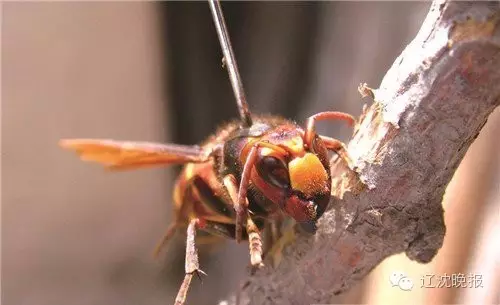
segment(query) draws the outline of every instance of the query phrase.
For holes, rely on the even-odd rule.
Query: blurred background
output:
[[[202,2],[10,2],[2,4],[2,209],[1,213],[2,247],[2,305],[172,304],[183,275],[184,263],[184,241],[178,237],[159,261],[152,260],[151,251],[171,219],[172,187],[178,168],[161,168],[112,174],[106,173],[98,166],[82,163],[72,154],[61,150],[56,144],[60,138],[103,138],[194,144],[204,139],[221,123],[235,117],[237,113],[227,73],[221,67],[221,52],[207,3]],[[280,114],[301,122],[318,111],[337,110],[359,115],[364,102],[355,89],[361,81],[377,88],[385,72],[417,32],[430,6],[428,2],[233,2],[222,5],[252,112]],[[499,267],[500,149],[497,138],[500,131],[500,113],[497,109],[468,153],[448,188],[444,199],[447,234],[443,248],[430,265],[417,264],[400,255],[389,258],[352,290],[331,302],[340,303],[399,304],[499,303],[500,271]],[[239,287],[248,263],[247,245],[227,242],[201,253],[201,268],[208,273],[203,282],[195,281],[188,299],[190,304],[214,304]],[[460,273],[481,275],[483,288],[421,288],[421,277],[432,274],[436,276]],[[415,281],[413,291],[403,291],[390,285],[389,276],[397,269]],[[347,142],[352,131],[339,124],[320,124],[319,131]]]

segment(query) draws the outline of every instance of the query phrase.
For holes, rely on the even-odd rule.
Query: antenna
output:
[[[220,43],[224,58],[225,65],[226,65],[230,80],[236,100],[239,113],[244,126],[249,127],[252,125],[252,119],[246,99],[246,97],[232,48],[229,36],[224,19],[224,18],[219,0],[208,0]]]

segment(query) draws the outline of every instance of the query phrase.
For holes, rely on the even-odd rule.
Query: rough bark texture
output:
[[[347,290],[364,277],[387,256],[404,251],[410,259],[423,263],[430,262],[442,245],[445,231],[441,201],[446,187],[459,163],[491,113],[500,102],[500,2],[455,2],[435,1],[418,35],[397,59],[382,81],[379,89],[372,91],[375,102],[366,109],[348,146],[348,150],[354,162],[355,172],[350,170],[336,158],[332,160],[333,188],[331,208],[322,218],[316,236],[300,236],[296,242],[284,250],[284,257],[278,268],[266,267],[251,277],[240,293],[240,304],[297,304],[328,303],[334,301],[334,296]]]

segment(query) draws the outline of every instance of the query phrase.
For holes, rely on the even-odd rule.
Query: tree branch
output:
[[[410,259],[423,263],[430,262],[442,245],[445,232],[441,202],[446,187],[467,150],[485,123],[489,115],[500,102],[500,2],[455,2],[435,1],[417,36],[396,60],[376,91],[361,86],[362,91],[372,96],[375,101],[361,116],[359,125],[347,147],[355,166],[355,172],[348,169],[337,159],[332,160],[333,189],[330,210],[322,217],[316,236],[300,236],[296,242],[284,250],[284,258],[276,269],[268,266],[251,277],[240,293],[240,304],[305,304],[330,302],[333,296],[345,291],[363,278],[386,257],[404,251]]]

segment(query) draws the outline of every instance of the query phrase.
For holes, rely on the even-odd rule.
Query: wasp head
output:
[[[310,148],[303,145],[303,135],[297,131],[290,131],[286,133],[280,132],[274,134],[275,138],[270,138],[269,143],[278,144],[281,149],[277,151],[267,147],[261,149],[255,166],[257,176],[253,181],[268,199],[279,205],[283,212],[296,220],[307,231],[312,233],[316,232],[316,223],[327,208],[330,198],[331,184],[327,150],[319,137],[315,137]]]

